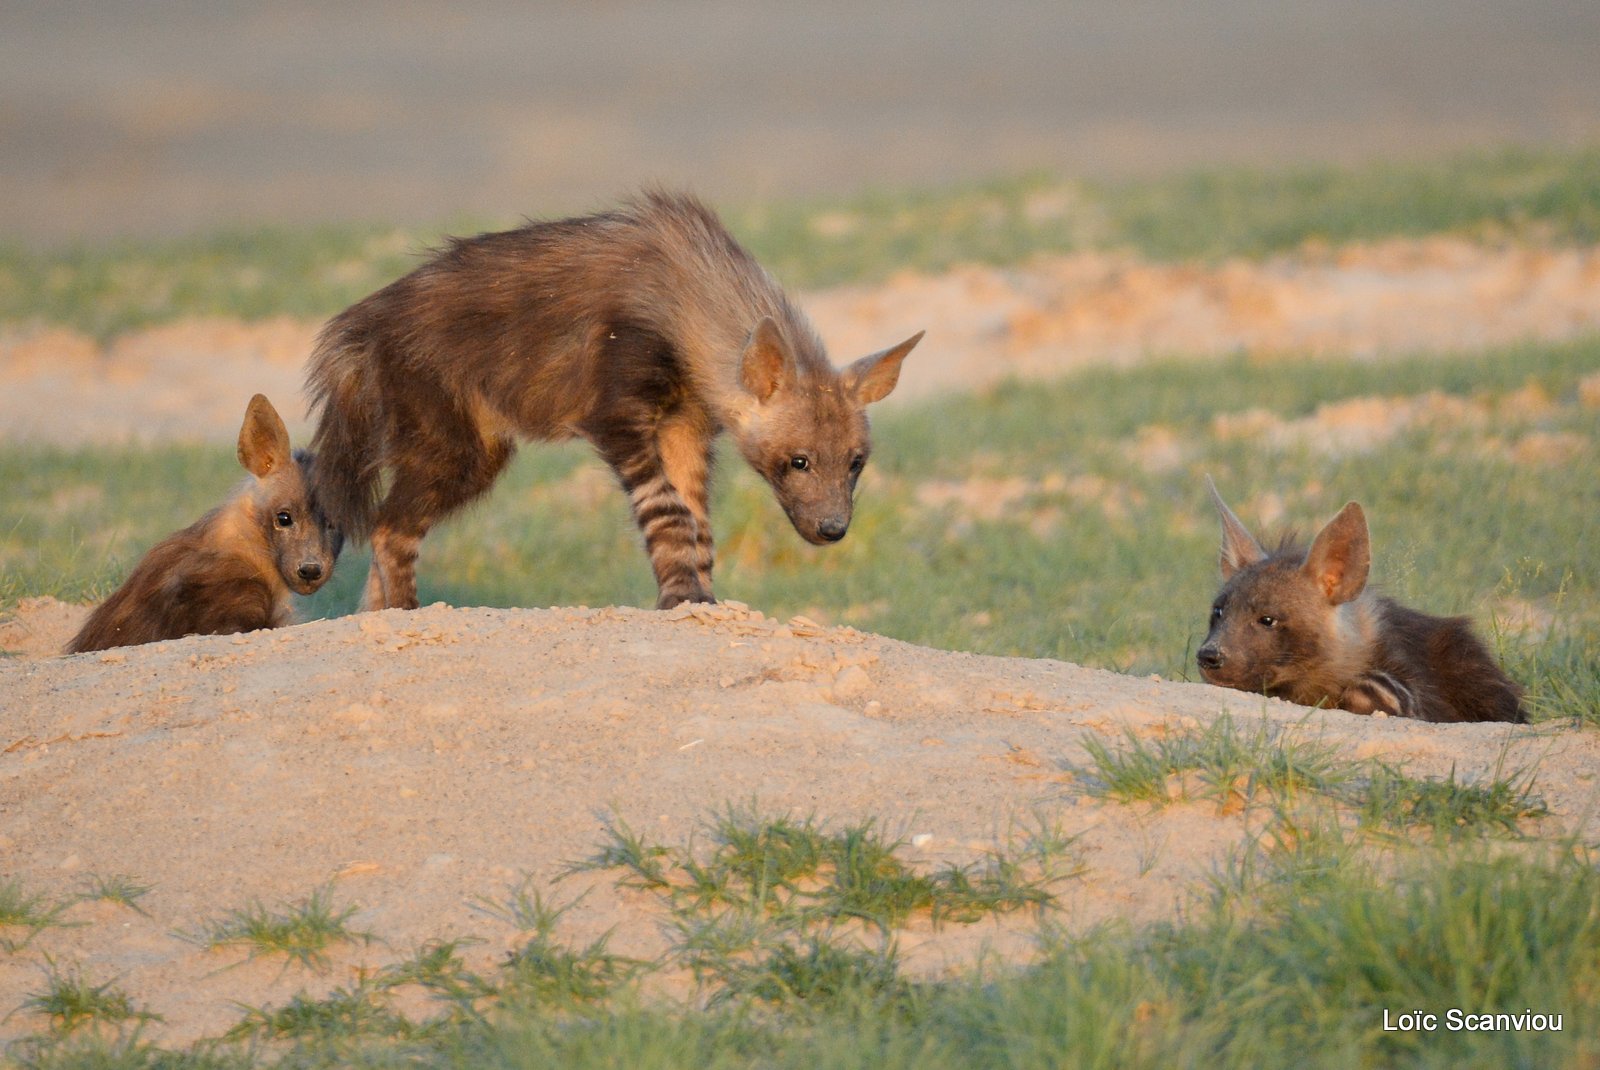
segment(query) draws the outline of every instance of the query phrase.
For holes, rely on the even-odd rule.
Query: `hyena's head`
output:
[[[739,450],[751,466],[767,480],[797,532],[809,542],[821,545],[841,540],[852,519],[854,489],[872,448],[865,406],[886,397],[896,385],[902,361],[922,337],[922,332],[897,345],[856,361],[842,371],[835,371],[819,353],[813,359],[799,360],[774,320],[762,319],[750,334],[740,361],[739,383],[752,402],[743,408],[733,434]],[[795,344],[812,345],[810,338],[799,338]]]
[[[238,461],[252,476],[247,492],[253,518],[280,576],[292,591],[306,596],[316,591],[330,577],[344,539],[318,506],[312,492],[312,454],[303,450],[291,451],[287,428],[265,395],[256,394],[249,403],[238,441]]]
[[[1333,698],[1358,667],[1349,662],[1362,651],[1362,622],[1354,604],[1365,588],[1370,568],[1370,541],[1361,505],[1351,501],[1319,533],[1308,549],[1286,544],[1269,554],[1210,486],[1222,524],[1220,563],[1224,584],[1212,604],[1208,636],[1196,654],[1203,679],[1216,685],[1279,696],[1309,705]]]

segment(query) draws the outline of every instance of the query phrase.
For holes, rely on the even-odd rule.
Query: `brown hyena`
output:
[[[486,492],[513,455],[518,440],[588,439],[616,473],[629,498],[655,574],[661,609],[686,601],[712,601],[713,540],[707,506],[713,439],[726,429],[749,464],[766,479],[799,535],[816,545],[841,540],[851,520],[854,487],[871,450],[865,406],[888,395],[919,335],[836,372],[804,316],[707,208],[688,196],[654,193],[614,211],[455,240],[421,267],[334,317],[322,331],[307,374],[316,427],[319,494],[346,535],[370,538],[374,552],[362,607],[416,607],[415,560],[430,527]]]
[[[1440,618],[1411,609],[1367,590],[1371,551],[1368,529],[1361,505],[1351,501],[1319,533],[1307,549],[1287,541],[1269,554],[1210,486],[1222,523],[1221,571],[1225,583],[1212,605],[1209,632],[1196,657],[1202,676],[1210,683],[1274,696],[1305,705],[1324,705],[1362,714],[1382,712],[1429,721],[1524,721],[1519,687],[1503,673],[1466,618]]]
[[[304,451],[291,451],[287,430],[274,407],[259,393],[249,403],[238,441],[238,459],[250,476],[225,503],[190,526],[161,541],[143,557],[123,585],[93,612],[66,651],[72,653],[152,642],[192,634],[224,634],[280,626],[293,622],[290,592],[306,595],[316,591],[331,575],[343,538],[317,507],[311,491],[312,456]]]

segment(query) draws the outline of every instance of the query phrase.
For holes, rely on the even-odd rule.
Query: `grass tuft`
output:
[[[1460,838],[1488,831],[1519,834],[1522,819],[1544,817],[1549,811],[1542,798],[1533,793],[1534,780],[1532,771],[1516,772],[1504,777],[1497,774],[1482,783],[1458,782],[1454,766],[1446,778],[1416,778],[1382,762],[1375,763],[1371,775],[1355,794],[1361,821],[1365,826],[1396,831],[1420,829],[1430,832],[1435,839]]]
[[[1218,800],[1226,807],[1232,801],[1250,802],[1261,792],[1277,799],[1307,792],[1327,792],[1354,776],[1354,765],[1339,759],[1333,746],[1300,738],[1297,733],[1262,718],[1251,731],[1242,729],[1225,713],[1204,728],[1169,731],[1149,741],[1126,729],[1122,748],[1114,751],[1097,735],[1088,735],[1081,741],[1093,765],[1093,794],[1126,802],[1145,801],[1161,804],[1197,795]]]
[[[290,1039],[334,1042],[367,1036],[403,1039],[415,1033],[411,1022],[387,1006],[378,991],[368,986],[337,988],[323,997],[314,999],[301,991],[279,1008],[247,1007],[245,1016],[223,1036],[227,1040],[259,1039],[268,1040]]]
[[[608,950],[609,935],[603,935],[582,948],[571,948],[556,942],[550,934],[541,933],[508,954],[498,976],[497,998],[505,1005],[515,1006],[567,1007],[600,1004],[637,974],[643,965],[639,961],[615,954]]]
[[[94,983],[80,969],[62,972],[48,956],[45,990],[28,995],[18,1010],[48,1016],[52,1030],[61,1033],[71,1032],[87,1024],[116,1025],[130,1021],[139,1022],[162,1021],[161,1016],[136,1008],[130,996],[113,981]]]
[[[0,882],[0,948],[13,953],[26,947],[41,930],[66,924],[59,917],[67,904],[53,903],[44,894],[27,892],[18,880],[9,879]],[[26,930],[26,935],[19,940],[11,930]]]
[[[85,879],[82,890],[76,897],[81,901],[100,901],[116,903],[147,917],[148,913],[139,904],[139,900],[154,888],[127,875],[112,875],[108,876],[90,875]]]
[[[178,934],[191,941],[209,948],[240,946],[247,948],[250,959],[266,955],[282,954],[290,961],[318,971],[328,966],[327,950],[337,944],[350,942],[371,943],[374,937],[371,933],[350,928],[347,923],[360,909],[353,904],[335,912],[331,902],[331,887],[322,887],[307,898],[276,911],[270,909],[258,900],[217,920],[206,923],[196,932]]]
[[[851,945],[817,933],[809,933],[796,942],[779,944],[749,960],[733,960],[717,979],[719,988],[712,1000],[713,1005],[731,1001],[750,1001],[792,1008],[804,1007],[813,1014],[860,1004],[881,1005],[904,996],[907,987],[899,974],[898,952],[892,942],[876,950]]]
[[[386,993],[411,985],[422,988],[447,1007],[443,1020],[456,1022],[480,1019],[478,1004],[496,993],[493,982],[469,970],[460,954],[460,948],[478,941],[466,939],[432,941],[418,948],[411,958],[385,966],[370,980],[371,988]]]
[[[21,1070],[248,1070],[261,1064],[251,1052],[204,1043],[185,1051],[166,1050],[144,1040],[136,1028],[130,1035],[109,1036],[90,1031],[32,1037],[13,1045],[6,1053],[10,1062]]]
[[[642,889],[660,889],[669,886],[664,859],[671,852],[663,846],[649,844],[622,819],[614,815],[605,827],[607,842],[591,857],[569,863],[564,875],[596,870],[623,868],[631,874],[622,880],[625,886]]]

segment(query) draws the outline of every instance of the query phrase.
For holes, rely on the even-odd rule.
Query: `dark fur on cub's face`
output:
[[[1226,582],[1212,603],[1207,637],[1197,653],[1198,670],[1208,683],[1240,690],[1275,694],[1289,681],[1305,675],[1307,668],[1326,662],[1328,607],[1307,583],[1298,582],[1305,560],[1305,549],[1286,545],[1270,558],[1237,572]]]
[[[314,494],[314,455],[306,449],[293,450],[292,464],[261,481],[254,493],[258,514],[280,576],[292,591],[303,596],[311,595],[326,583],[342,550],[343,537],[320,506]]]

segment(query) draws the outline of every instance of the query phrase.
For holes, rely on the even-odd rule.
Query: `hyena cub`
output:
[[[374,550],[362,608],[416,607],[415,563],[421,541],[434,525],[489,490],[522,440],[587,439],[614,470],[628,496],[655,574],[660,609],[686,601],[712,601],[713,540],[707,504],[713,439],[726,429],[747,462],[770,484],[798,534],[815,545],[841,540],[851,520],[853,491],[871,450],[865,406],[888,395],[920,334],[836,372],[806,318],[706,207],[688,196],[651,193],[619,210],[456,240],[419,268],[336,316],[323,330],[308,369],[308,387],[319,421],[312,447],[319,458],[318,493],[337,525],[351,538],[370,538]]]
[[[1524,721],[1519,687],[1504,675],[1465,617],[1441,618],[1411,609],[1366,590],[1371,546],[1364,512],[1358,502],[1347,503],[1306,548],[1286,542],[1269,554],[1209,485],[1222,525],[1221,571],[1225,582],[1212,607],[1209,633],[1196,658],[1203,678],[1212,684],[1270,695],[1305,705],[1324,705],[1366,715],[1377,711],[1434,722],[1479,721]]]
[[[68,654],[145,643],[193,634],[225,634],[285,625],[293,621],[290,593],[311,594],[328,579],[341,548],[342,536],[317,507],[311,491],[312,456],[304,451],[291,451],[287,429],[266,397],[256,394],[249,403],[238,440],[237,457],[250,476],[224,504],[156,545],[143,557],[123,585],[98,607],[66,650]]]

